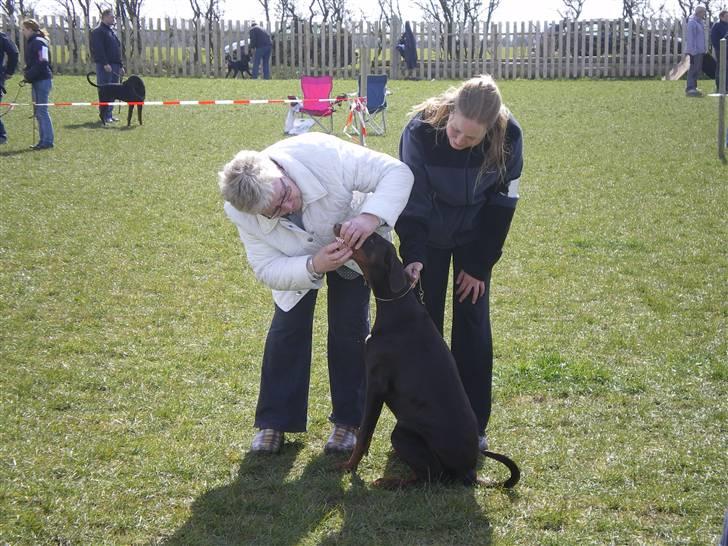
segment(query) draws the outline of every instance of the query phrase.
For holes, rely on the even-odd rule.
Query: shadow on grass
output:
[[[63,125],[63,127],[67,129],[90,129],[95,128],[102,129],[105,127],[101,124],[100,120],[96,119],[96,120]]]
[[[28,147],[27,148],[17,149],[16,150],[0,151],[0,157],[7,157],[19,155],[29,153],[35,152],[37,151]]]
[[[248,453],[242,462],[235,482],[206,492],[193,502],[191,518],[162,544],[170,546],[201,545],[265,544],[290,545],[310,542],[324,545],[345,544],[371,544],[420,543],[459,544],[467,543],[491,544],[492,529],[483,509],[477,502],[474,489],[455,486],[425,485],[394,491],[371,488],[356,475],[343,475],[336,467],[344,458],[321,454],[308,460],[300,473],[296,469],[296,461],[302,448],[301,443],[286,444],[280,456],[267,456]],[[385,475],[408,476],[408,471],[390,454]]]

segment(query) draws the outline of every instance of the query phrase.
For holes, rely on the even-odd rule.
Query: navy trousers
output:
[[[313,319],[318,290],[311,290],[290,311],[285,312],[276,306],[266,341],[263,360],[260,389],[255,420],[256,428],[270,428],[286,432],[302,432],[306,430],[312,349]],[[327,276],[328,296],[328,367],[332,406],[332,412],[329,418],[333,423],[358,427],[361,421],[365,387],[364,348],[369,331],[369,290],[361,276],[351,280],[344,279],[335,272],[328,272]]]
[[[422,282],[426,308],[441,334],[443,333],[445,307],[451,260],[455,273],[453,277],[452,328],[450,348],[456,362],[460,377],[477,419],[480,434],[484,433],[488,423],[491,411],[493,356],[491,327],[489,313],[489,293],[491,272],[489,270],[485,280],[486,293],[473,305],[471,297],[460,303],[455,295],[455,281],[461,269],[459,248],[449,249],[441,249],[427,247],[427,266],[422,273]]]

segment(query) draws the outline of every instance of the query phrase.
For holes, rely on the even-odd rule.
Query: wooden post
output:
[[[390,43],[389,48],[391,51],[390,76],[391,79],[398,79],[401,77],[400,56],[399,52],[395,49],[401,32],[402,24],[398,17],[394,16],[391,21],[390,34]]]
[[[719,100],[718,111],[718,154],[720,159],[725,162],[726,160],[725,152],[728,136],[725,125],[725,111],[726,93],[728,84],[727,80],[728,66],[728,40],[724,38],[720,40],[719,51],[719,83],[718,90],[720,95],[718,99]]]

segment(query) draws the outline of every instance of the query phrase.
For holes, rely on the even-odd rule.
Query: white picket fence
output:
[[[418,65],[408,71],[394,48],[404,26],[396,21],[390,27],[364,21],[333,25],[301,22],[294,26],[277,24],[270,30],[273,36],[272,72],[275,78],[296,78],[303,74],[329,74],[338,78],[355,78],[361,71],[358,59],[371,58],[370,73],[386,73],[390,78],[461,79],[484,72],[490,73],[498,79],[523,78],[527,79],[649,77],[662,76],[682,58],[683,23],[678,20],[651,19],[630,23],[620,20],[599,20],[555,22],[511,22],[492,24],[488,30],[483,22],[475,27],[459,27],[450,32],[430,22],[411,22],[418,49]],[[247,45],[250,21],[228,21],[196,25],[193,20],[143,18],[138,22],[120,23],[117,32],[123,44],[128,73],[177,77],[223,77],[226,73],[225,53]],[[42,25],[49,31],[55,72],[63,74],[80,74],[94,69],[88,47],[88,36],[96,21],[86,26],[80,19],[72,20],[59,16],[42,17]],[[3,17],[0,27],[22,47],[18,26]],[[369,56],[361,53],[367,47]]]

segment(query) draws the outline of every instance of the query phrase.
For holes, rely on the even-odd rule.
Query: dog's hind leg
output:
[[[397,424],[394,428],[391,434],[392,445],[399,458],[409,466],[415,474],[418,480],[428,482],[439,481],[445,476],[445,471],[440,460],[432,451],[422,436],[409,429]]]
[[[133,113],[134,105],[130,104],[128,107],[127,123],[127,127],[131,126],[130,125]]]
[[[137,112],[139,124],[142,125],[142,109],[143,105],[139,104],[138,106],[137,104]]]

